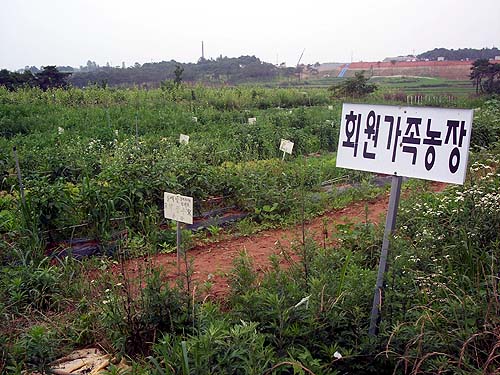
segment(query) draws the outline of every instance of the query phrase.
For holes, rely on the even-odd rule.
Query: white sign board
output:
[[[189,142],[189,136],[184,134],[180,134],[179,141],[180,144],[188,144]]]
[[[164,192],[164,216],[165,218],[189,224],[193,224],[193,198],[176,194]]]
[[[248,118],[248,124],[255,124],[257,119],[254,117],[250,118]]]
[[[336,163],[337,167],[352,169],[452,183],[463,184],[466,173],[473,114],[473,110],[463,109],[451,109],[420,107],[406,107],[364,104],[343,104],[338,150]]]
[[[280,151],[290,154],[292,154],[292,150],[294,145],[294,143],[290,141],[285,139],[281,139],[280,148],[279,146]]]

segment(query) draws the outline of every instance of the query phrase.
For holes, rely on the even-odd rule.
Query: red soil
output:
[[[392,76],[396,75],[409,76],[432,77],[438,77],[455,80],[468,80],[473,60],[465,61],[451,61],[410,61],[384,62],[353,62],[349,64],[345,77],[352,77],[356,71],[365,70],[370,70],[373,75],[378,76]],[[331,70],[336,76],[340,72],[344,65]],[[498,60],[488,60],[492,63],[500,63]],[[320,73],[325,73],[328,71],[324,70]]]
[[[212,285],[209,292],[211,298],[223,297],[228,291],[227,276],[233,266],[233,261],[243,249],[252,258],[255,269],[259,272],[263,272],[270,267],[269,257],[273,254],[279,254],[282,248],[289,248],[293,241],[301,241],[302,235],[302,226],[298,225],[292,228],[268,230],[246,237],[233,237],[227,236],[219,241],[211,243],[199,243],[192,249],[188,251],[188,257],[193,259],[193,280],[199,284],[209,281]],[[325,237],[323,220],[327,220],[327,233],[326,243],[330,245],[335,242],[334,229],[337,224],[348,223],[362,223],[367,218],[369,222],[378,223],[384,220],[387,209],[389,193],[372,200],[357,202],[345,208],[329,212],[306,223],[305,228],[307,235],[314,238],[317,242],[322,243]],[[162,267],[167,274],[168,279],[172,281],[176,279],[177,275],[176,254],[162,254],[147,257],[132,259],[125,262],[125,273],[130,277],[137,277],[145,267]],[[447,184],[433,183],[430,188],[434,191],[442,191]],[[120,272],[119,266],[115,266],[111,271],[116,274]]]
[[[472,66],[472,61],[413,61],[415,62],[407,61],[399,61],[394,63],[390,62],[354,62],[349,65],[349,69],[359,69],[382,68],[392,68],[390,67],[398,68],[405,67],[409,68],[418,67],[444,67],[461,65]]]

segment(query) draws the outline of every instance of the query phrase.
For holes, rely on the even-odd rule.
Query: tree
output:
[[[0,70],[0,86],[4,86],[9,90],[11,91],[15,89],[16,85],[15,79],[9,71],[5,69],[1,69],[3,70]]]
[[[68,78],[72,73],[64,73],[60,72],[55,66],[44,66],[42,72],[36,74],[36,80],[39,87],[44,91],[50,88],[64,88],[68,86]]]
[[[26,66],[25,69],[25,71],[29,71],[33,74],[40,73],[38,72],[42,71],[35,66],[30,66],[32,67]]]
[[[175,79],[174,77],[174,82],[176,85],[180,85],[182,82],[182,75],[184,71],[184,69],[181,65],[177,64],[174,71]]]
[[[98,68],[97,63],[96,65],[95,61],[88,60],[86,64],[86,70],[89,72],[97,70]]]
[[[339,84],[331,86],[329,89],[335,97],[352,97],[357,98],[365,96],[377,90],[377,86],[374,84],[368,83],[369,79],[364,76],[364,71],[359,71],[361,72],[356,72],[354,77],[349,78],[345,80]]]
[[[36,86],[36,81],[33,75],[30,70],[25,70],[23,73],[11,72],[5,69],[0,70],[0,85],[5,86],[8,90],[13,91],[21,87],[28,86]]]
[[[500,94],[500,64],[489,63],[485,76],[485,81],[483,85],[483,89],[485,93],[490,94]]]
[[[470,76],[470,80],[472,80],[476,90],[476,94],[481,93],[492,94],[496,93],[500,93],[500,64],[491,63],[486,59],[478,59],[472,64]]]

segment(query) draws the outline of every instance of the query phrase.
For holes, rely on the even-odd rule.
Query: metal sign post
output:
[[[193,224],[193,198],[172,193],[164,192],[164,217],[176,221],[177,259],[177,265],[179,275],[180,273],[180,258],[182,246],[181,241],[182,238],[181,233],[181,223]]]
[[[370,321],[369,334],[373,336],[378,334],[378,326],[380,319],[380,313],[384,284],[384,274],[387,269],[388,250],[389,250],[390,237],[395,228],[397,213],[400,197],[402,180],[402,176],[392,176],[391,187],[388,210],[387,214],[382,246],[377,277],[371,314]]]
[[[181,245],[181,229],[180,222],[178,221],[176,221],[176,238],[177,258],[177,264],[178,274],[180,274],[180,263]]]
[[[472,126],[473,111],[466,109],[456,109],[421,107],[410,107],[343,103],[336,166],[338,167],[392,175],[391,192],[371,314],[369,330],[370,336],[378,333],[384,285],[384,275],[388,267],[387,263],[390,239],[395,226],[400,194],[402,176],[463,185],[465,179]]]

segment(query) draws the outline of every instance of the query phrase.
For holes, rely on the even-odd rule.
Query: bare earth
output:
[[[212,285],[209,292],[209,298],[222,298],[228,291],[227,275],[233,267],[233,261],[244,249],[252,259],[256,270],[263,273],[270,265],[269,257],[273,254],[279,254],[281,248],[288,248],[293,240],[302,241],[302,224],[291,228],[263,231],[247,237],[240,237],[222,236],[221,241],[208,243],[198,243],[195,247],[188,251],[188,257],[193,259],[193,279],[200,284],[209,281]],[[328,237],[326,241],[327,245],[335,243],[335,234],[334,229],[336,225],[346,223],[362,223],[367,218],[369,222],[378,224],[384,221],[388,205],[389,193],[372,200],[357,202],[339,210],[333,210],[306,223],[305,229],[309,237],[313,237],[319,243],[323,243],[324,237],[324,221],[327,220]],[[174,280],[177,276],[176,254],[160,254],[152,256],[137,258],[126,261],[124,267],[128,277],[136,277],[145,267],[162,267],[167,274],[168,280]],[[441,191],[445,188],[447,184],[437,183],[431,184],[431,190],[436,192]],[[120,272],[120,266],[116,266],[110,271],[116,274]]]

